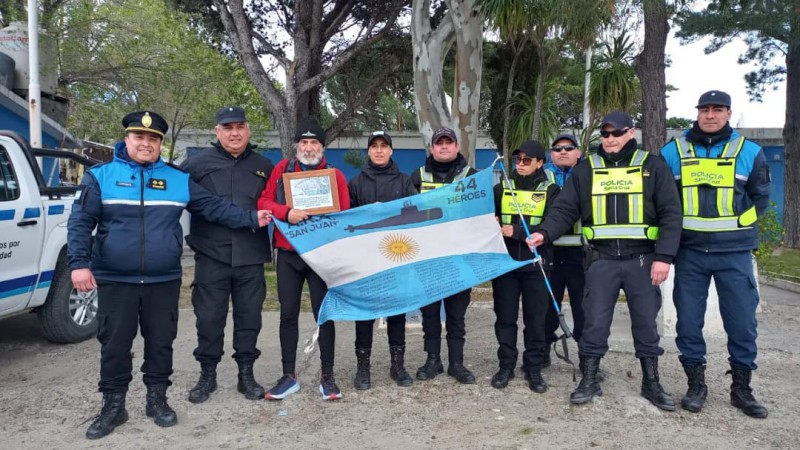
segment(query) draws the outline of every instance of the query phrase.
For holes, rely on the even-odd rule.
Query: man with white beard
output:
[[[274,246],[277,250],[276,266],[278,295],[280,304],[280,321],[279,332],[283,371],[283,375],[264,397],[269,400],[280,400],[298,391],[300,387],[296,375],[296,354],[298,342],[298,322],[303,284],[308,282],[313,313],[316,320],[327,289],[325,282],[305,263],[280,231],[276,229],[273,236]],[[308,212],[287,206],[283,173],[320,170],[329,168],[324,157],[325,132],[315,118],[306,118],[298,124],[296,136],[297,150],[295,158],[282,160],[275,166],[257,205],[273,205],[272,212],[276,219],[296,224],[311,217]],[[318,341],[320,349],[321,373],[319,389],[324,401],[341,399],[342,394],[335,382],[333,370],[334,360],[335,329],[332,320],[320,325]],[[341,211],[350,208],[347,180],[341,171],[334,168]]]

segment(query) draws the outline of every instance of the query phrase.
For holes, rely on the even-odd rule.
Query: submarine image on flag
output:
[[[353,232],[357,230],[364,230],[384,228],[418,223],[440,219],[444,216],[441,208],[433,208],[420,211],[417,206],[412,205],[410,202],[405,202],[398,215],[392,216],[375,222],[358,225],[350,225],[345,228],[346,231]]]

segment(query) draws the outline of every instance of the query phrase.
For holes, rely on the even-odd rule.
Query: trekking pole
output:
[[[532,246],[534,257],[533,263],[538,265],[540,269],[547,289],[558,317],[560,328],[564,334],[558,339],[561,340],[564,353],[563,357],[556,352],[556,356],[573,366],[573,381],[575,381],[575,372],[574,363],[569,359],[568,348],[566,340],[573,335],[567,324],[563,313],[555,297],[540,256],[535,246]],[[531,234],[517,199],[510,180],[502,160],[502,155],[499,155],[493,164],[499,163],[503,179],[511,194],[513,203],[516,209],[527,238],[531,240]]]

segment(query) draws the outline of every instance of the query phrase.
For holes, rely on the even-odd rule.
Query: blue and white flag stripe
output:
[[[508,255],[495,215],[491,168],[472,176],[423,194],[390,202],[369,205],[329,215],[315,216],[296,225],[275,221],[276,225],[310,267],[325,281],[329,289],[318,315],[319,324],[329,320],[366,320],[409,312],[528,264],[532,261],[515,261]]]

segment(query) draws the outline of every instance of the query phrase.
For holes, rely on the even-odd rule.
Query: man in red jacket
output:
[[[266,399],[280,400],[298,391],[299,387],[296,376],[296,352],[298,341],[298,323],[303,283],[308,282],[314,317],[316,321],[322,301],[327,293],[327,285],[301,258],[277,228],[274,232],[274,246],[277,250],[276,269],[279,301],[281,306],[279,332],[281,347],[283,374],[274,387],[266,393]],[[315,118],[306,118],[298,124],[296,136],[297,152],[294,158],[281,160],[273,170],[257,205],[270,205],[276,219],[295,224],[310,217],[307,212],[287,206],[285,190],[282,177],[284,173],[319,170],[329,168],[324,157],[325,132]],[[335,329],[332,320],[320,325],[318,341],[320,349],[321,369],[320,391],[324,400],[340,399],[342,394],[335,382],[333,371],[334,358]],[[350,202],[346,178],[341,171],[334,169],[341,211],[350,208]]]

